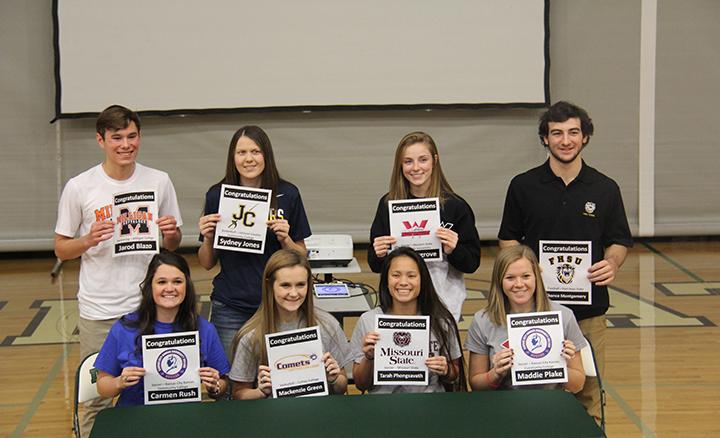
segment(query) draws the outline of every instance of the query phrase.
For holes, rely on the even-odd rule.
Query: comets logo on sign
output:
[[[406,230],[401,232],[401,237],[423,236],[431,234],[429,230],[425,230],[426,225],[427,227],[428,220],[423,220],[418,224],[417,222],[403,221],[402,223]]]
[[[275,362],[275,369],[280,370],[297,370],[307,368],[312,366],[317,361],[318,357],[316,354],[297,354],[284,357],[280,359]]]
[[[409,332],[399,331],[393,333],[393,342],[399,347],[404,347],[410,344],[411,340],[411,335]]]
[[[173,380],[182,376],[187,369],[187,358],[184,353],[176,349],[169,349],[162,353],[158,358],[156,362],[156,369],[159,374],[166,379]]]
[[[558,281],[564,284],[569,284],[573,282],[575,268],[571,265],[567,263],[564,263],[557,266],[556,277]]]
[[[521,341],[521,346],[526,355],[536,359],[544,357],[550,352],[552,345],[552,341],[549,335],[545,330],[538,328],[532,328],[523,334]]]
[[[152,213],[149,213],[149,206],[141,206],[136,211],[132,212],[126,207],[120,208],[120,214],[116,221],[121,225],[120,233],[121,235],[136,234],[149,234],[150,231],[147,223],[153,221]]]

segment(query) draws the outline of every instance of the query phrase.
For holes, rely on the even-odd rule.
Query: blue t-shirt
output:
[[[143,367],[141,352],[137,351],[136,339],[139,331],[123,324],[123,320],[137,320],[137,312],[125,316],[113,325],[103,345],[95,362],[96,368],[113,376],[119,376],[125,367]],[[230,364],[224,352],[215,327],[202,317],[198,315],[198,327],[200,343],[200,367],[211,367],[217,370],[221,376],[226,375],[230,369]],[[117,407],[140,405],[144,405],[144,382],[142,378],[139,383],[123,390],[116,404]],[[155,334],[164,334],[181,331],[171,323],[155,322]]]
[[[249,253],[226,250],[216,250],[217,256],[220,263],[220,270],[213,281],[212,299],[221,302],[231,308],[247,313],[254,313],[261,303],[262,276],[267,261],[273,253],[279,250],[281,246],[273,232],[268,227],[264,254]],[[274,193],[277,203],[277,211],[270,211],[270,217],[288,220],[290,227],[290,236],[293,241],[303,240],[311,235],[310,227],[298,188],[289,182],[281,181],[278,187],[278,193]],[[217,213],[219,208],[220,192],[220,186],[214,186],[207,191],[204,211],[205,215]],[[201,234],[199,241],[204,240]]]

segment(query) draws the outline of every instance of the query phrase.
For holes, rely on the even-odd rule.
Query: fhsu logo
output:
[[[245,205],[240,202],[238,212],[232,214],[231,224],[227,227],[230,229],[236,229],[239,221],[246,227],[251,227],[255,224],[255,220],[256,214],[252,212],[252,208],[246,211],[245,210]]]
[[[571,284],[574,278],[575,269],[575,265],[580,265],[582,262],[582,258],[577,256],[567,255],[560,255],[556,257],[550,257],[548,260],[551,266],[557,263],[556,272],[556,277],[558,281],[564,284]]]
[[[146,234],[150,233],[148,225],[148,221],[152,221],[152,214],[147,210],[149,210],[148,206],[143,206],[132,212],[126,207],[120,208],[120,215],[118,219],[121,225],[120,232],[121,235],[136,234]]]

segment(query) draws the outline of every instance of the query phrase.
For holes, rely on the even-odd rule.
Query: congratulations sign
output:
[[[567,382],[567,367],[565,359],[561,355],[564,337],[563,332],[562,315],[558,310],[550,312],[542,312],[507,315],[508,334],[510,347],[514,351],[513,364],[511,371],[513,385],[529,385]]]
[[[324,364],[322,360],[322,344],[318,326],[266,335],[265,338],[269,364],[271,371],[272,388],[273,398],[328,395],[328,390]]]
[[[157,205],[155,191],[141,191],[137,192],[122,193],[114,195],[112,205],[113,217],[116,223],[113,236],[113,257],[135,254],[154,254],[159,252],[158,238],[159,230],[155,221],[157,217]]]
[[[429,385],[428,369],[425,361],[429,354],[429,316],[412,316],[376,315],[376,330],[381,337],[375,346],[375,352],[373,380],[374,385]]]
[[[221,189],[219,208],[218,212],[221,218],[217,225],[213,248],[227,250],[262,254],[264,252],[267,229],[266,222],[269,214],[272,191],[270,190],[228,185],[222,184]]]
[[[201,380],[198,372],[199,366],[199,336],[197,331],[142,336],[143,367],[146,372],[144,379],[144,396],[145,404],[158,404],[197,401],[201,401]]]
[[[591,265],[592,241],[544,241],[540,240],[539,245],[539,262],[542,269],[542,278],[548,297],[556,302],[564,304],[588,305],[592,304],[592,286],[588,276],[588,270]]]
[[[407,246],[413,248],[426,260],[442,260],[442,245],[435,233],[440,226],[439,198],[423,198],[425,199],[397,200],[388,202],[389,214],[390,234],[397,239],[396,247]]]

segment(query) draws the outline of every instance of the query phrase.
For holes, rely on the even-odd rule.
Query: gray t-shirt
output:
[[[472,353],[487,355],[490,361],[495,353],[502,350],[504,343],[507,347],[508,335],[507,327],[493,324],[484,309],[476,313],[467,334],[465,348]],[[573,342],[578,352],[587,345],[583,335],[571,310],[564,306],[551,301],[551,311],[560,311],[562,315],[564,338]],[[510,372],[501,384],[502,389],[556,389],[562,386],[558,384],[526,385],[513,387]],[[490,368],[494,365],[490,362]]]
[[[326,312],[316,309],[316,322],[320,329],[320,334],[323,346],[323,352],[329,352],[337,362],[342,369],[353,360],[349,345],[344,333],[336,319]],[[260,359],[253,349],[251,341],[255,331],[251,331],[240,339],[230,371],[228,375],[231,380],[238,382],[255,382],[257,377]],[[300,320],[287,324],[280,324],[279,332],[307,328],[306,320],[303,315]]]
[[[362,350],[363,339],[367,333],[376,330],[375,323],[375,316],[384,314],[379,306],[362,314],[355,327],[350,344],[354,361],[359,364],[365,356]],[[444,386],[440,383],[438,374],[431,372],[429,374],[429,383],[427,386],[413,385],[377,385],[369,389],[369,393],[377,394],[401,392],[445,392]],[[462,357],[462,352],[460,346],[453,333],[449,333],[450,343],[448,349],[453,360]],[[438,355],[440,351],[440,345],[431,329],[430,334],[430,356]]]

